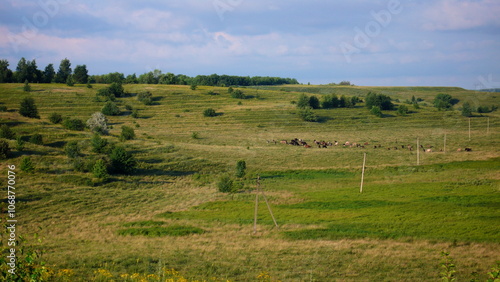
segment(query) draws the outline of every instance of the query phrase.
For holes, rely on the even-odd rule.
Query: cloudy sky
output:
[[[155,69],[192,76],[211,73],[237,75],[293,77],[304,83],[323,84],[348,80],[357,85],[434,86],[457,86],[469,89],[500,87],[500,0],[285,0],[85,0],[1,0],[0,5],[0,59],[7,59],[14,71],[20,58],[35,59],[40,69],[52,62],[57,68],[62,59],[69,58],[73,66],[86,64],[90,74],[101,74],[118,71],[126,74],[141,74]]]

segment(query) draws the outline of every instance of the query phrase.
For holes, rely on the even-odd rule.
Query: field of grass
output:
[[[122,273],[161,276],[164,269],[176,269],[185,279],[247,281],[433,281],[440,279],[440,253],[447,250],[454,259],[460,281],[475,277],[482,282],[500,257],[500,118],[500,112],[476,115],[469,120],[457,110],[465,101],[475,106],[499,106],[500,94],[470,91],[459,88],[407,87],[311,86],[298,85],[240,88],[249,99],[235,99],[222,87],[198,87],[163,85],[125,85],[127,96],[117,99],[122,115],[108,117],[111,128],[107,141],[124,145],[138,159],[138,169],[131,175],[113,175],[107,183],[94,184],[91,173],[76,172],[64,152],[64,145],[71,140],[78,140],[84,154],[90,158],[90,131],[71,131],[47,120],[51,112],[86,121],[105,104],[97,99],[95,93],[107,85],[94,85],[91,90],[84,85],[32,84],[32,93],[24,93],[22,84],[0,84],[0,104],[8,109],[0,114],[0,123],[9,125],[16,134],[26,140],[35,133],[43,134],[43,145],[26,144],[24,151],[12,150],[10,159],[0,161],[4,176],[9,164],[19,166],[23,156],[31,156],[36,168],[33,174],[17,171],[17,198],[18,234],[26,236],[37,231],[41,236],[44,259],[51,268],[72,270],[72,281],[102,280],[137,281]],[[370,91],[391,96],[399,105],[413,96],[424,100],[407,116],[398,116],[395,111],[387,111],[384,118],[372,116],[362,103],[354,108],[315,110],[321,122],[311,123],[300,120],[294,103],[302,93],[319,96],[329,94],[364,97]],[[242,187],[236,194],[218,193],[216,183],[222,175],[234,175],[237,160],[246,160],[247,176],[234,180]],[[336,146],[322,149],[291,146],[278,141],[300,138],[310,143],[320,140],[368,144],[363,148]],[[253,233],[257,175],[280,228],[275,227],[262,195],[259,200],[257,233]],[[460,100],[453,111],[437,111],[431,102],[437,93],[447,93]],[[33,97],[42,119],[30,119],[18,115],[19,103],[26,96]],[[123,125],[133,127],[137,138],[121,143],[119,137]],[[137,100],[136,93],[149,90],[153,95],[153,105],[145,105]],[[431,153],[418,152],[401,148],[410,145],[416,147],[417,138],[425,148],[433,147]],[[364,152],[367,156],[363,193],[360,193],[361,168]],[[212,107],[219,114],[215,117],[204,117],[202,111]],[[139,117],[134,119],[126,106],[138,109]],[[6,191],[2,203],[3,215],[7,207]],[[15,140],[9,140],[11,147],[15,149]],[[463,152],[467,146],[473,152]]]

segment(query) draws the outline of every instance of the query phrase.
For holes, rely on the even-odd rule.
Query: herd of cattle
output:
[[[354,148],[366,148],[371,145],[367,142],[361,143],[352,143],[348,141],[341,143],[337,141],[330,142],[324,141],[315,140],[310,144],[305,141],[306,140],[296,138],[289,140],[279,140],[281,141],[273,140],[267,140],[267,143],[282,144],[297,146],[301,146],[305,148],[312,148],[312,146],[316,146],[319,148],[326,148],[334,146],[338,146]],[[397,146],[384,147],[388,150],[406,150],[413,151],[415,148],[411,145],[399,145]],[[420,149],[425,152],[433,152],[434,146],[430,145],[426,146],[420,145]],[[383,147],[378,144],[373,146],[374,149],[381,148]],[[473,150],[470,148],[464,148],[463,151],[469,152]],[[462,151],[461,148],[456,151]]]

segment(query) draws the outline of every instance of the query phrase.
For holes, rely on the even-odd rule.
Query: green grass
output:
[[[475,271],[483,279],[500,254],[498,221],[500,201],[500,126],[499,111],[471,118],[471,141],[468,135],[468,118],[462,117],[458,109],[465,100],[475,105],[498,105],[499,94],[470,91],[458,88],[408,87],[311,86],[299,85],[241,88],[244,94],[255,97],[243,100],[231,98],[224,87],[200,87],[193,92],[188,86],[153,85],[124,85],[129,95],[116,99],[122,115],[109,117],[110,133],[107,141],[125,146],[138,159],[138,169],[133,175],[113,175],[107,183],[96,183],[90,173],[76,172],[63,151],[65,143],[78,140],[86,160],[97,156],[91,152],[90,131],[71,131],[49,122],[48,117],[54,112],[66,117],[86,120],[105,104],[95,99],[95,92],[106,85],[68,87],[60,84],[32,84],[33,93],[23,93],[21,84],[0,84],[0,103],[8,109],[0,114],[0,123],[9,125],[16,134],[26,140],[37,132],[43,135],[43,145],[27,144],[22,152],[13,150],[10,159],[1,161],[2,167],[8,164],[19,165],[24,156],[30,156],[35,166],[35,174],[18,173],[19,192],[18,215],[24,221],[19,227],[20,235],[38,232],[44,237],[42,245],[48,264],[56,268],[74,269],[81,282],[92,279],[95,269],[106,268],[117,274],[127,272],[153,273],[163,267],[175,268],[189,279],[225,278],[236,281],[253,281],[261,272],[269,272],[273,278],[285,281],[318,280],[364,281],[439,280],[439,253],[448,249],[457,262],[458,275],[465,280]],[[321,121],[317,123],[302,122],[293,103],[303,93],[320,96],[326,94],[365,96],[370,91],[388,95],[403,102],[413,96],[424,99],[419,108],[406,116],[399,116],[393,111],[380,118],[372,116],[362,104],[350,109],[315,110]],[[238,180],[244,187],[236,194],[217,193],[216,184],[221,175],[234,175],[237,160],[246,160],[247,178]],[[278,142],[294,138],[345,142],[370,143],[363,148],[336,146],[327,149],[295,147]],[[257,174],[280,228],[275,228],[263,198],[259,201],[257,234],[253,235],[255,192]],[[447,93],[460,100],[454,111],[441,112],[430,106],[436,93]],[[20,101],[27,96],[33,96],[42,119],[26,119],[17,113]],[[402,145],[416,145],[417,137],[424,147],[433,146],[434,153],[420,153],[420,165],[416,166],[417,152],[400,149]],[[122,125],[134,128],[136,139],[125,142],[119,140]],[[153,94],[153,104],[148,106],[137,100],[136,93],[148,90]],[[368,153],[363,194],[359,193],[363,153]],[[210,107],[221,115],[203,118],[203,110]],[[139,110],[139,118],[133,118],[126,105]],[[441,152],[445,133],[447,137],[446,152]],[[472,148],[473,152],[456,152],[466,147]],[[221,95],[207,95],[210,90]],[[15,148],[15,140],[8,143]]]

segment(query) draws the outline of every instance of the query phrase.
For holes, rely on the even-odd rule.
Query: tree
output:
[[[31,86],[29,84],[28,80],[26,79],[24,83],[23,90],[25,92],[31,92]]]
[[[89,76],[88,75],[88,71],[85,64],[83,65],[77,65],[74,70],[73,74],[73,78],[76,84],[86,84],[88,81]]]
[[[7,67],[9,67],[9,63],[7,60],[3,59],[1,60],[0,61],[0,83],[8,83],[13,82],[13,72]]]
[[[0,138],[3,138],[12,140],[16,139],[16,135],[12,130],[7,124],[2,124],[4,125],[0,126]]]
[[[408,114],[409,112],[409,110],[407,106],[405,105],[399,105],[397,112],[398,114],[403,116]]]
[[[30,157],[26,156],[22,159],[20,166],[20,169],[25,172],[29,173],[33,173],[35,169],[35,167]]]
[[[135,169],[137,163],[135,159],[132,154],[126,151],[123,147],[119,146],[116,146],[112,151],[109,157],[110,157],[111,163],[111,168],[112,172],[117,173],[123,173],[128,174],[132,173]]]
[[[369,111],[374,115],[379,117],[383,117],[383,114],[379,106],[372,106],[371,110]]]
[[[461,112],[462,116],[469,117],[470,117],[474,114],[472,114],[473,110],[472,106],[467,102],[465,102],[462,107],[462,111]]]
[[[62,122],[63,120],[62,115],[57,113],[52,113],[49,117],[49,121],[54,124],[58,124]]]
[[[66,83],[66,82],[68,78],[72,73],[71,64],[69,60],[70,59],[64,58],[60,63],[60,64],[56,77],[56,82],[61,83]]]
[[[101,181],[105,182],[106,181],[110,178],[109,177],[107,166],[104,160],[100,159],[98,160],[97,160],[93,167],[93,176]]]
[[[321,106],[325,109],[335,108],[339,107],[339,100],[337,96],[338,95],[332,94],[328,95],[326,95],[322,97]]]
[[[368,109],[372,109],[374,105],[380,108],[380,110],[392,110],[394,109],[394,105],[391,100],[393,100],[388,96],[386,95],[369,92],[365,100],[365,105]]]
[[[433,103],[435,107],[439,110],[448,110],[452,108],[454,103],[454,100],[452,96],[448,94],[439,93],[441,94],[437,94],[435,98]]]
[[[92,114],[92,116],[87,120],[86,124],[88,128],[92,131],[96,133],[103,134],[105,135],[108,134],[107,118],[103,113],[99,112],[96,112]]]
[[[207,108],[209,109],[205,109],[203,113],[204,116],[207,117],[213,117],[217,115],[215,110],[211,108]]]
[[[222,176],[219,180],[217,184],[217,185],[219,192],[226,193],[230,193],[235,192],[235,186],[232,179],[228,176]]]
[[[96,153],[100,153],[101,154],[106,152],[108,144],[108,141],[100,136],[98,133],[94,134],[91,140],[92,151]]]
[[[46,83],[52,83],[55,78],[56,73],[55,72],[53,64],[50,64],[46,66],[43,73],[43,82]]]
[[[108,115],[115,116],[120,114],[120,110],[117,105],[113,102],[112,101],[108,101],[103,107],[101,111],[103,114]]]
[[[71,130],[79,131],[83,131],[85,127],[85,125],[82,120],[74,118],[75,119],[73,119],[68,118],[63,121],[63,126],[68,129]]]
[[[320,108],[320,104],[319,99],[315,96],[310,96],[309,99],[308,103],[311,108],[314,109],[318,109]]]
[[[301,94],[297,102],[297,108],[301,109],[309,107],[309,99],[307,95],[303,94]]]
[[[74,82],[75,84],[73,77],[73,75],[70,75],[66,80],[66,85],[69,86],[74,86]]]
[[[303,120],[309,122],[317,122],[319,118],[318,117],[313,111],[311,107],[308,107],[304,108],[299,111],[299,115],[302,119]]]
[[[237,89],[235,90],[231,93],[231,97],[233,98],[242,99],[246,99],[246,96],[241,90]]]
[[[29,67],[28,62],[23,56],[19,61],[17,65],[15,74],[16,80],[18,83],[22,83],[27,80],[29,81]]]
[[[0,139],[0,159],[7,159],[10,153],[10,149],[9,144],[8,142],[2,139]]]
[[[67,156],[72,159],[77,158],[81,156],[80,145],[79,147],[78,141],[74,140],[70,141],[65,145],[64,150]]]
[[[121,130],[120,140],[122,141],[131,140],[135,138],[135,133],[133,128],[126,126],[122,126],[122,132]]]
[[[236,177],[241,178],[245,176],[246,172],[246,162],[243,160],[239,160],[236,165]]]
[[[30,143],[38,145],[43,145],[43,136],[41,134],[37,133],[33,135],[32,135],[29,140]]]
[[[108,88],[110,93],[114,95],[116,97],[121,97],[125,94],[124,89],[121,83],[115,82],[113,82]]]
[[[37,107],[36,107],[34,99],[30,97],[26,97],[21,101],[20,106],[19,113],[23,116],[31,118],[40,118]]]

